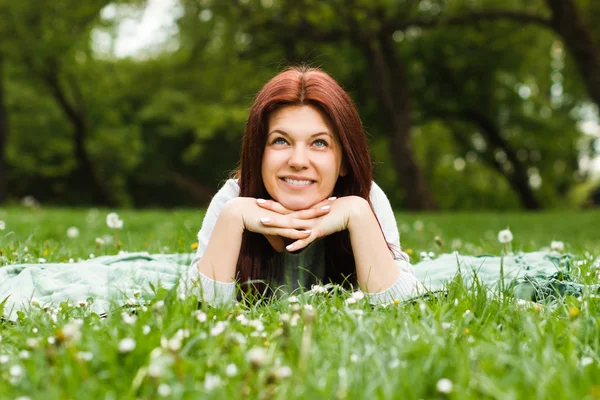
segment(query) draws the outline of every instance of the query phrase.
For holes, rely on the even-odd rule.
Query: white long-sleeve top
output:
[[[210,304],[224,303],[234,299],[236,290],[236,283],[215,281],[198,271],[197,265],[208,245],[209,239],[220,212],[228,201],[239,196],[239,188],[237,180],[229,179],[213,198],[208,208],[198,235],[198,246],[196,255],[187,271],[181,277],[178,289],[181,295],[195,294],[200,299]],[[381,225],[385,239],[399,251],[395,255],[395,261],[401,272],[397,280],[390,287],[383,291],[375,293],[365,293],[371,304],[376,304],[413,296],[424,291],[422,284],[415,277],[408,255],[400,250],[400,240],[396,220],[388,198],[379,186],[373,181],[370,193],[370,200],[375,214]],[[315,271],[322,271],[322,265],[324,261],[323,242],[315,242],[300,252],[292,254],[284,251],[282,255],[283,268],[294,268],[292,275],[298,276],[298,265],[301,260],[314,265],[302,265],[300,271],[309,270],[309,275],[315,275]],[[304,278],[304,283],[309,282]],[[316,272],[317,278],[320,273]]]

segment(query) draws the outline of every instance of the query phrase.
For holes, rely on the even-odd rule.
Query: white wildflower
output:
[[[248,325],[254,328],[257,332],[261,332],[264,331],[264,325],[261,320],[250,320],[248,323]]]
[[[170,395],[171,393],[171,388],[168,384],[164,383],[161,383],[158,387],[157,392],[158,390],[158,394],[162,397],[166,397]]]
[[[6,364],[9,360],[9,356],[4,354],[3,354],[1,355],[0,356],[0,364]]]
[[[592,357],[586,356],[587,357],[583,357],[580,361],[580,365],[583,367],[587,367],[585,366],[592,364],[594,361]]]
[[[436,389],[441,393],[447,394],[451,393],[453,389],[453,385],[452,381],[446,378],[443,378],[438,381],[436,385]]]
[[[558,252],[563,252],[565,248],[564,242],[560,241],[551,241],[551,245],[550,246],[551,250]]]
[[[512,242],[513,238],[513,234],[512,233],[509,229],[507,229],[500,231],[498,234],[498,239],[500,243],[506,244]]]
[[[314,309],[314,307],[310,304],[306,304],[303,306],[304,310],[311,311],[315,310]]]
[[[357,363],[359,360],[359,356],[357,354],[353,353],[352,353],[350,357],[350,361],[354,363]]]
[[[136,346],[136,342],[134,339],[130,338],[125,338],[120,341],[118,345],[118,349],[120,353],[128,353],[134,350]]]
[[[66,233],[68,237],[73,239],[79,237],[80,233],[78,228],[74,226],[72,226],[68,228]]]
[[[326,287],[319,285],[312,285],[311,288],[310,292],[314,294],[323,294],[328,292]]]
[[[207,373],[205,377],[204,384],[204,389],[208,391],[212,390],[220,386],[221,386],[222,382],[220,376],[209,373]]]
[[[414,229],[417,231],[422,231],[424,228],[424,223],[422,221],[418,220],[414,222]]]
[[[26,207],[35,208],[40,205],[39,204],[38,202],[33,196],[30,195],[23,197],[21,201],[22,205]]]
[[[442,322],[442,324],[441,324],[443,329],[450,329],[453,325],[452,323],[448,322]]]
[[[0,220],[0,230],[4,230],[6,229],[6,225],[4,221],[2,220]]]
[[[358,301],[364,299],[365,295],[362,291],[356,291],[352,293],[351,297]]]
[[[290,377],[292,374],[292,369],[288,366],[281,366],[274,371],[274,375],[279,379],[282,379]]]
[[[198,311],[200,310],[196,311],[196,315],[195,316],[197,321],[201,323],[206,322],[207,318],[207,314],[202,311]]]
[[[238,374],[238,369],[236,365],[232,363],[231,363],[227,365],[225,369],[225,373],[228,377],[232,377]]]
[[[123,221],[119,218],[118,214],[113,212],[114,213],[109,213],[106,218],[106,223],[109,228],[114,229],[122,229],[123,225]]]
[[[76,356],[78,360],[85,361],[91,361],[93,358],[93,353],[86,351],[79,351]]]
[[[153,309],[159,310],[163,309],[165,304],[164,301],[165,300],[160,300],[156,302],[153,307],[155,308]]]
[[[62,329],[62,334],[65,341],[72,341],[76,342],[80,340],[81,336],[81,332],[80,330],[83,323],[81,320],[77,319],[72,321],[65,325]]]
[[[345,302],[348,306],[349,305],[357,303],[357,301],[354,297],[351,297],[347,299],[346,298]]]
[[[296,296],[289,296],[288,299],[288,303],[292,304],[297,303],[298,303],[298,297]]]
[[[218,321],[212,329],[211,327],[210,334],[212,336],[217,336],[224,332],[224,331],[226,327],[226,323],[222,321]]]
[[[24,359],[29,359],[30,357],[30,352],[26,350],[21,350],[23,351],[19,352],[19,358]]]
[[[246,357],[248,361],[249,362],[255,367],[259,367],[264,364],[267,360],[267,353],[265,349],[256,347],[249,350]]]
[[[19,365],[14,365],[9,369],[9,373],[11,377],[16,378],[20,377],[23,373],[23,368]]]
[[[290,326],[295,327],[293,326],[297,326],[298,322],[300,317],[299,314],[295,314],[291,317],[290,322]]]
[[[38,263],[43,264],[44,262],[45,264],[47,260],[44,258],[38,258]]]
[[[151,329],[148,325],[144,325],[142,328],[142,331],[144,335],[148,335],[146,334],[150,333]]]
[[[88,302],[85,300],[80,300],[78,303],[79,307],[84,308],[88,306]]]
[[[136,323],[137,317],[136,315],[130,315],[130,314],[126,312],[122,312],[121,315],[123,322],[128,325],[132,325]]]

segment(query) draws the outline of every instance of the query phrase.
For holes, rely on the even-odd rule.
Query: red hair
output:
[[[264,85],[255,98],[246,124],[242,145],[240,165],[235,175],[238,179],[241,197],[271,198],[264,185],[261,172],[261,165],[267,139],[269,115],[284,106],[310,105],[319,110],[328,120],[337,135],[342,148],[343,159],[346,175],[338,177],[333,193],[337,197],[354,195],[364,198],[368,201],[372,182],[372,167],[367,140],[359,115],[350,97],[331,76],[319,69],[306,67],[291,67],[278,74]],[[260,291],[273,277],[277,276],[280,267],[277,263],[278,255],[263,235],[246,231],[243,234],[241,247],[236,269],[237,280],[243,285],[243,289],[247,292],[254,288]],[[325,280],[348,286],[356,284],[356,266],[350,243],[349,231],[345,230],[325,237]]]

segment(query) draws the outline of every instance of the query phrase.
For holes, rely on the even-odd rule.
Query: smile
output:
[[[313,184],[316,181],[308,180],[298,180],[287,178],[280,178],[281,180],[290,186],[297,187],[307,187]]]

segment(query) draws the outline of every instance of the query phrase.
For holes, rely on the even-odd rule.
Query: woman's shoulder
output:
[[[386,195],[379,185],[373,180],[371,184],[370,197],[370,199],[372,203],[381,201],[382,200],[387,200],[387,196]]]
[[[240,186],[237,179],[227,179],[223,185],[219,190],[215,196],[215,197],[219,197],[226,198],[227,200],[231,199],[240,195]]]

